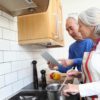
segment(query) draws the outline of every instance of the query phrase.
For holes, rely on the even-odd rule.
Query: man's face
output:
[[[82,36],[81,35],[78,31],[78,25],[75,19],[71,18],[70,18],[66,20],[66,29],[71,37],[72,37],[76,40],[82,40]]]

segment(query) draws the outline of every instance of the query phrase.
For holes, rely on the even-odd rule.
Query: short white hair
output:
[[[72,13],[68,14],[68,15],[67,19],[71,18],[76,20],[78,23],[78,13]]]
[[[82,22],[83,23],[88,26],[95,26],[95,29],[94,34],[98,36],[100,36],[100,9],[93,7],[91,8],[90,8],[87,10],[81,13],[80,12],[79,18]]]

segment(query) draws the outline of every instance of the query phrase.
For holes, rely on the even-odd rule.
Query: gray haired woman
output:
[[[100,100],[100,9],[95,8],[91,8],[83,12],[79,15],[79,21],[78,19],[79,25],[79,32],[82,34],[83,38],[89,38],[93,39],[93,40],[95,43],[95,45],[93,49],[90,53],[86,53],[84,54],[82,70],[83,70],[82,77],[83,75],[82,79],[83,77],[84,84],[74,85],[75,84],[70,84],[66,85],[64,89],[63,90],[63,94],[68,96],[68,93],[80,93],[80,96],[83,97],[87,97],[88,100]],[[67,75],[70,77],[75,75],[76,77],[77,73],[76,71],[76,73],[71,71]]]

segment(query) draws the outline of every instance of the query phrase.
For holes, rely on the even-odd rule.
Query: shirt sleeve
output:
[[[81,97],[92,96],[96,95],[100,95],[100,81],[96,82],[92,82],[92,83],[81,84],[79,85],[79,89]]]
[[[58,71],[64,73],[65,73],[73,67],[74,66],[70,66],[64,67],[63,65],[59,64],[58,67]]]
[[[77,59],[73,59],[74,65],[78,65],[82,64],[82,58],[75,58]]]
[[[82,63],[82,58],[75,58],[74,56],[73,49],[70,45],[69,52],[69,59],[73,59],[73,63],[72,67],[75,66],[79,67],[78,66],[80,67]]]
[[[69,59],[73,59],[74,57],[72,45],[69,47]]]
[[[83,57],[80,58],[74,58],[74,54],[73,54],[73,48],[70,46],[70,48],[69,48],[69,59],[73,59],[73,64],[74,66],[81,66]],[[86,40],[86,43],[85,43],[86,45],[83,51],[83,54],[84,54],[84,52],[90,52],[93,46],[93,44],[94,44],[93,41],[91,39],[88,39]],[[74,59],[73,58],[74,58]]]

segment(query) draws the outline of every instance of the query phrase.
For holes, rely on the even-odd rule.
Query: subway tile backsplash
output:
[[[33,81],[32,78],[32,65],[31,63],[33,59],[37,60],[38,61],[37,66],[38,66],[39,78],[40,76],[40,70],[46,67],[47,66],[45,61],[42,59],[40,55],[42,51],[43,51],[47,48],[43,47],[34,45],[28,45],[22,46],[18,44],[18,36],[17,21],[17,17],[13,17],[9,15],[4,12],[0,11],[0,100],[7,100],[8,97],[14,94],[22,88],[27,85]]]
[[[17,81],[18,80],[17,76],[17,72],[11,72],[13,73],[9,73],[5,75],[5,85],[8,85],[12,83]]]
[[[0,77],[0,88],[4,87],[5,83],[4,82],[4,75],[3,75],[1,76]]]
[[[2,75],[7,74],[11,72],[11,63],[7,62],[9,63],[1,63],[0,66],[0,75]]]
[[[3,62],[3,53],[4,52],[0,51],[0,63]]]
[[[2,37],[2,28],[0,28],[0,40]]]
[[[10,50],[10,41],[8,40],[0,39],[0,50]]]
[[[4,28],[10,29],[10,23],[9,19],[6,18],[2,16],[0,16],[0,26]]]
[[[12,40],[17,41],[17,34],[16,36],[17,32],[7,29],[3,29],[3,39]],[[8,34],[9,34],[9,35],[8,36]]]
[[[5,97],[9,97],[8,96],[13,94],[12,87],[12,85],[7,85],[9,86],[6,86],[2,88],[0,88],[0,100],[5,100]]]

